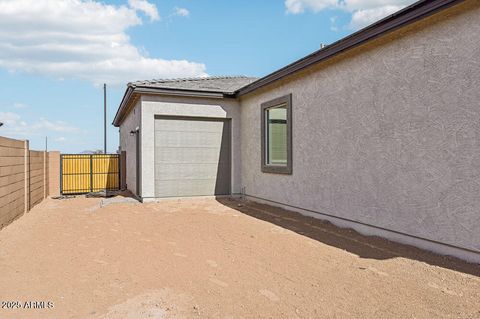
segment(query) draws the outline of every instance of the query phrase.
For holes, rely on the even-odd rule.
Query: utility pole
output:
[[[107,119],[106,121],[107,113],[107,104],[106,89],[106,85],[105,82],[103,87],[104,89],[104,154],[107,154]]]

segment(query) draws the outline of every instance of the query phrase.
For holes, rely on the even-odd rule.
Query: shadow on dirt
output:
[[[366,258],[382,260],[398,257],[406,258],[424,262],[428,264],[469,274],[480,277],[480,265],[469,263],[454,257],[440,255],[411,246],[397,243],[375,236],[364,236],[351,229],[337,227],[329,222],[306,216],[280,208],[248,201],[244,201],[228,198],[219,198],[215,199],[220,203],[242,213],[264,221],[266,221],[281,227],[318,241],[324,244],[344,250],[357,255],[362,258]]]

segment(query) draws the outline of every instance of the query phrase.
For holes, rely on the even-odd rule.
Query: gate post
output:
[[[90,192],[93,192],[93,155],[90,155]]]
[[[60,190],[60,195],[63,195],[63,154],[60,154],[59,175],[59,183],[60,187],[59,192]]]

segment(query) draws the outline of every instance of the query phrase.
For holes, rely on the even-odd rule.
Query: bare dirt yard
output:
[[[100,199],[77,198],[66,200],[46,200],[30,212],[0,231],[0,318],[329,318],[480,318],[480,267],[377,238],[365,237],[346,229],[339,229],[327,223],[272,207],[227,199],[174,200],[147,204],[134,203],[112,204],[100,208]]]

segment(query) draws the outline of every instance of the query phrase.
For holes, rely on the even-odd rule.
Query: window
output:
[[[291,104],[292,96],[290,94],[285,96],[266,102],[261,105],[261,117],[262,123],[261,127],[262,137],[262,171],[267,173],[292,174],[292,150],[291,146],[292,136],[292,117]]]

